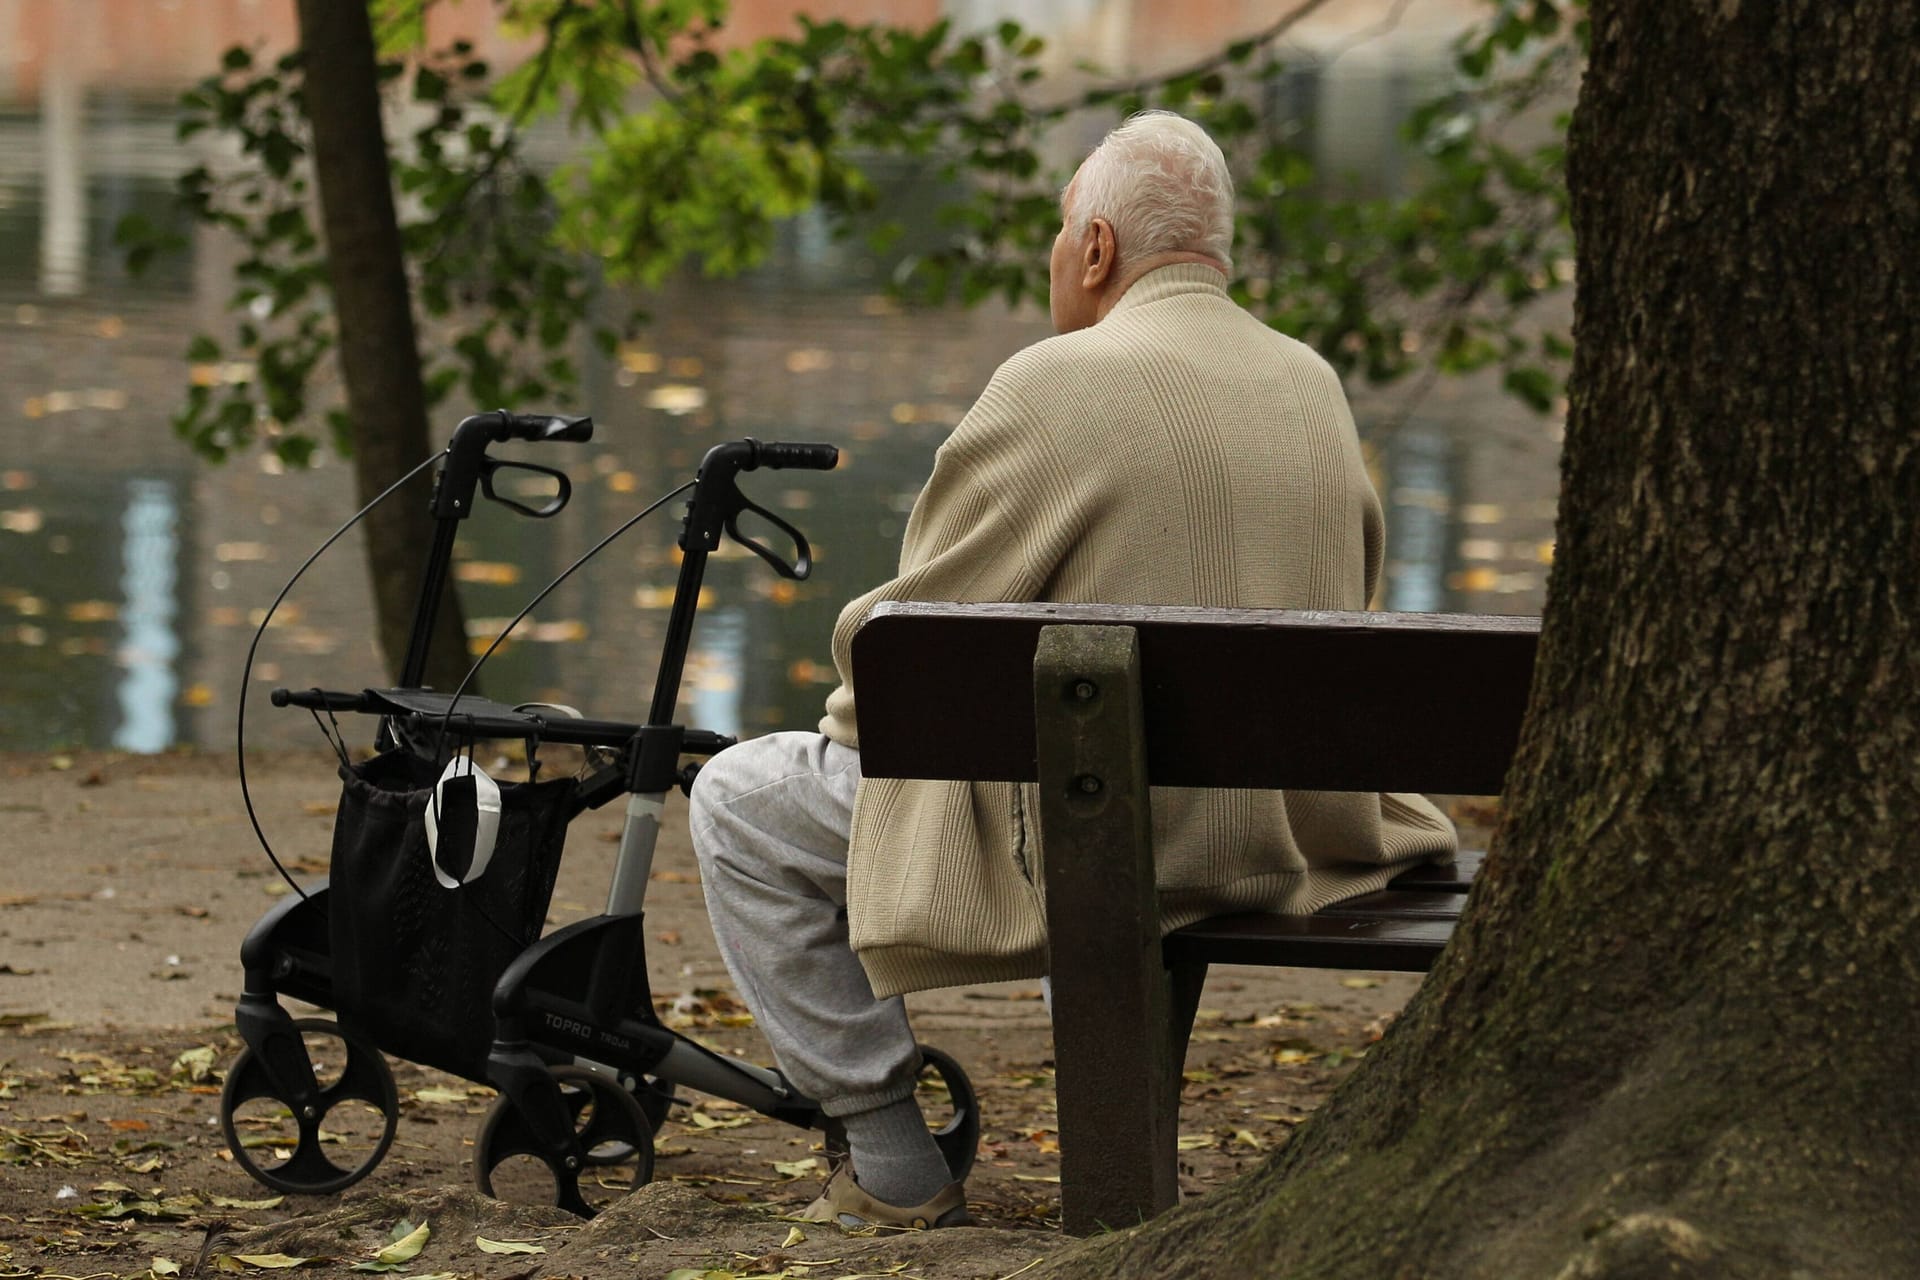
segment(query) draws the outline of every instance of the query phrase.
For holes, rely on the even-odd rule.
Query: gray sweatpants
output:
[[[854,1115],[912,1096],[920,1058],[901,998],[875,999],[865,971],[850,947],[845,909],[847,849],[855,794],[861,777],[858,752],[816,733],[784,732],[746,741],[719,753],[702,767],[691,793],[691,829],[712,926],[730,974],[787,1077],[832,1116]]]

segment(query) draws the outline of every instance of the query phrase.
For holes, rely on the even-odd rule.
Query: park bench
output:
[[[1154,887],[1147,785],[1497,795],[1514,750],[1532,676],[1537,618],[1128,606],[891,602],[878,605],[852,642],[863,772],[867,777],[1038,782],[1050,953],[1064,1228],[1074,1234],[1127,1225],[1169,1208],[1178,1198],[1176,1142],[1181,1070],[1201,987],[1209,964],[1426,972],[1450,935],[1481,857],[1464,851],[1453,865],[1413,868],[1384,889],[1305,916],[1249,914],[1206,919],[1161,938]]]

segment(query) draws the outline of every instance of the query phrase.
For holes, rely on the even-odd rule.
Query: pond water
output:
[[[138,282],[125,278],[111,245],[112,225],[128,209],[164,210],[168,176],[185,165],[164,101],[126,102],[92,96],[76,120],[52,120],[38,100],[0,107],[0,748],[230,746],[244,660],[259,615],[294,568],[355,509],[348,469],[335,458],[301,473],[254,456],[215,469],[195,461],[167,427],[187,380],[237,373],[186,364],[187,335],[219,324],[230,251],[208,237]],[[833,682],[828,633],[842,602],[892,572],[906,516],[937,448],[1001,359],[1049,332],[1043,314],[1000,309],[911,311],[887,300],[871,265],[806,221],[790,226],[772,263],[743,280],[679,282],[648,302],[655,322],[616,357],[588,362],[581,407],[600,424],[594,443],[524,453],[570,472],[576,499],[558,520],[536,523],[490,507],[467,523],[456,576],[479,647],[559,570],[652,498],[683,481],[707,446],[736,436],[832,441],[848,455],[834,474],[755,474],[744,487],[808,534],[820,564],[810,582],[787,583],[741,552],[716,558],[688,672],[686,722],[740,734],[812,725]],[[1389,572],[1382,608],[1537,612],[1551,549],[1558,430],[1479,384],[1441,384],[1408,415],[1399,391],[1356,394],[1356,408],[1390,518]],[[485,672],[493,697],[567,701],[608,719],[641,716],[673,581],[674,518],[664,512],[630,533],[542,604]],[[252,742],[318,743],[306,714],[271,710],[263,694],[274,685],[356,688],[381,683],[359,545],[350,534],[317,565],[279,613],[245,685]],[[464,410],[452,409],[435,428],[443,439]]]

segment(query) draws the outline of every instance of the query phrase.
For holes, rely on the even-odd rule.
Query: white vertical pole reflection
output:
[[[178,683],[173,662],[181,649],[177,632],[177,512],[172,486],[163,480],[136,478],[128,483],[128,500],[123,515],[123,571],[121,580],[123,640],[117,659],[123,672],[116,692],[122,717],[113,737],[116,748],[136,752],[159,752],[172,744],[175,735],[174,704]]]
[[[743,663],[747,628],[744,611],[736,607],[714,609],[702,615],[697,625],[698,645],[689,655],[681,699],[688,712],[686,723],[691,727],[728,735],[739,735],[744,674]]]
[[[86,259],[86,162],[83,109],[84,86],[69,42],[58,39],[44,73],[41,102],[42,187],[40,287],[44,295],[73,297],[84,291]]]
[[[1404,428],[1391,447],[1389,461],[1387,576],[1384,607],[1395,612],[1434,612],[1447,607],[1445,584],[1448,536],[1453,498],[1446,436],[1438,431]]]

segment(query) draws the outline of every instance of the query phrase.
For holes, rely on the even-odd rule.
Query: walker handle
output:
[[[491,414],[495,421],[496,438],[504,440],[582,442],[591,441],[593,434],[593,419],[589,416],[572,417],[549,413],[516,413],[500,409]]]
[[[318,689],[292,690],[285,688],[274,688],[270,694],[270,702],[277,707],[293,706],[313,710],[360,712],[365,706],[365,695],[361,693],[351,693]]]
[[[772,469],[797,469],[832,470],[838,465],[839,451],[835,445],[820,443],[799,443],[767,442],[759,444],[755,461],[742,469],[752,469],[755,465]]]

